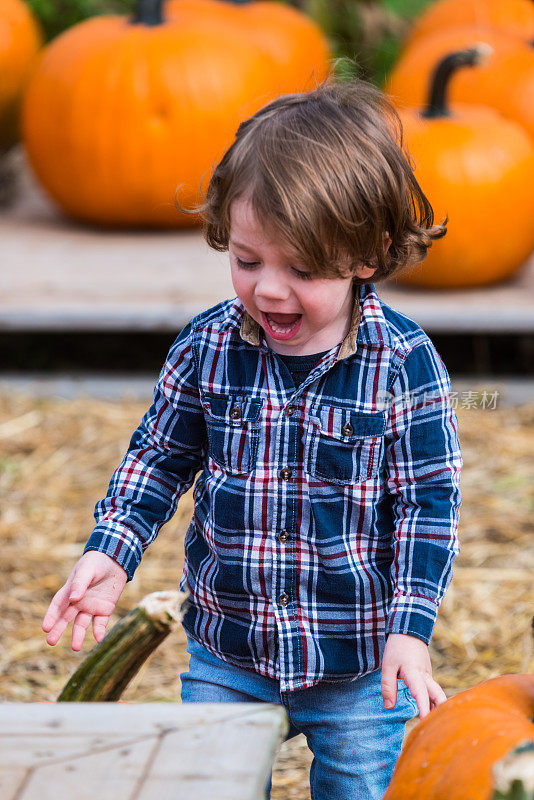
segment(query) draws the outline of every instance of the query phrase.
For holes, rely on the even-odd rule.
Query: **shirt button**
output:
[[[278,537],[279,541],[284,543],[289,541],[291,537],[289,533],[284,529],[280,533]]]
[[[233,419],[237,419],[241,418],[241,411],[239,407],[237,406],[233,406],[230,411],[230,417]]]
[[[289,467],[284,467],[280,472],[280,477],[285,480],[288,480],[292,475],[292,471]]]
[[[353,425],[349,422],[344,425],[343,426],[341,430],[343,435],[346,436],[351,436],[354,432]]]
[[[295,409],[294,407],[290,405],[285,408],[284,413],[287,417],[289,417],[294,413]]]
[[[284,592],[278,598],[280,604],[284,606],[287,606],[290,600],[290,598],[288,594]]]

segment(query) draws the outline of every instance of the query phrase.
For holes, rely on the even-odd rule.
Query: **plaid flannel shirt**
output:
[[[462,462],[456,416],[450,402],[450,381],[446,368],[427,334],[414,322],[379,299],[374,284],[356,285],[350,329],[343,341],[330,349],[296,390],[286,366],[266,343],[262,330],[236,297],[222,302],[194,317],[175,339],[154,389],[154,402],[133,434],[125,458],[112,476],[107,496],[95,505],[96,526],[84,550],[101,550],[123,566],[131,580],[143,553],[175,511],[179,497],[193,485],[194,511],[185,539],[185,563],[179,586],[191,594],[183,624],[188,633],[224,661],[279,680],[281,691],[305,688],[323,681],[349,680],[378,669],[389,632],[409,634],[429,643],[440,603],[452,577],[452,564],[459,551],[457,533],[461,495],[459,481]]]

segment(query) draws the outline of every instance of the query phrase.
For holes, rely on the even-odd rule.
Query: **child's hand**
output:
[[[46,640],[49,645],[55,645],[71,621],[73,621],[72,642],[71,648],[76,651],[81,650],[87,629],[93,618],[93,632],[95,640],[99,642],[104,638],[106,626],[127,581],[127,575],[124,569],[108,556],[96,551],[88,551],[78,560],[66,582],[54,596],[43,620],[42,629],[49,634]]]
[[[385,708],[392,708],[396,705],[397,685],[397,678],[401,678],[407,686],[417,703],[421,720],[434,708],[447,700],[446,695],[432,676],[432,670],[428,646],[420,639],[411,635],[390,633],[387,639],[382,662],[381,688]],[[390,700],[391,704],[386,703]]]

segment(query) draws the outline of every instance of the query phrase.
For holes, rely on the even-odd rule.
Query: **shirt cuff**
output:
[[[140,541],[133,531],[120,523],[113,522],[112,524],[100,524],[95,527],[85,546],[83,553],[90,551],[97,551],[106,554],[119,564],[127,573],[128,581],[131,581],[137,568],[140,564],[143,552]]]
[[[422,595],[406,594],[395,595],[389,610],[386,627],[386,638],[391,633],[396,633],[412,635],[422,640],[428,645],[431,639],[439,608],[439,603],[433,599]]]

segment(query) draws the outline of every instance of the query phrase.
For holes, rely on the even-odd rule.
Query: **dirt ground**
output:
[[[73,400],[37,399],[19,394],[0,394],[0,541],[3,565],[0,599],[0,700],[9,701],[53,700],[95,641],[90,634],[81,653],[70,651],[70,636],[64,636],[55,648],[48,647],[40,624],[51,598],[69,574],[92,528],[94,503],[105,494],[110,474],[120,461],[146,406],[127,397],[119,402],[105,402],[87,398]],[[464,461],[462,480],[463,501],[460,526],[461,553],[455,563],[453,581],[442,604],[430,648],[434,676],[448,696],[498,674],[534,671],[530,626],[533,608],[532,572],[534,565],[532,526],[534,471],[534,403],[512,408],[457,408]],[[144,595],[157,590],[177,587],[183,556],[183,537],[192,513],[191,490],[181,499],[177,512],[144,557],[143,564],[122,595],[112,622],[130,610]],[[182,629],[163,643],[128,687],[123,699],[142,702],[179,701],[179,674],[186,669],[185,636]],[[275,763],[272,800],[309,800],[308,778],[311,754],[302,735],[284,744]]]

